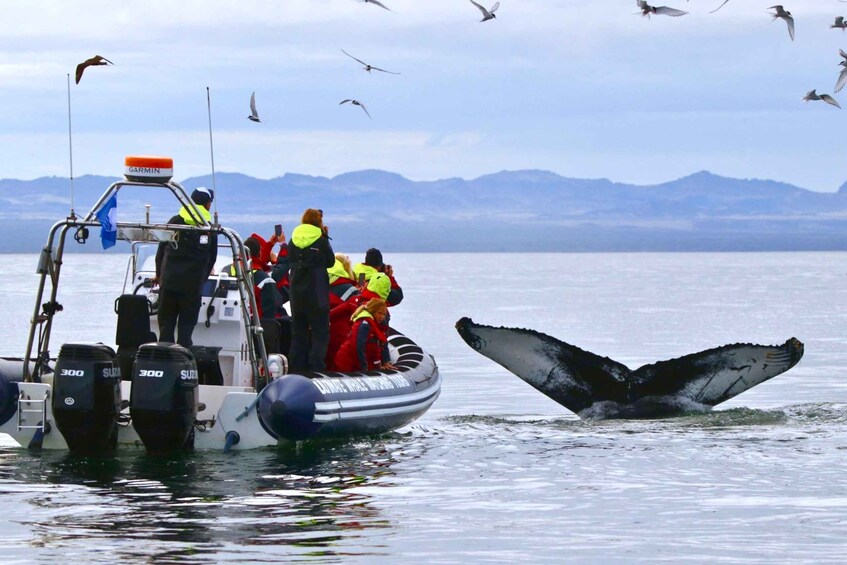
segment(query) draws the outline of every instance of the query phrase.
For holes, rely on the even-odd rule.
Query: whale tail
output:
[[[650,364],[633,370],[607,357],[602,357],[534,330],[488,326],[475,323],[465,316],[456,323],[456,329],[469,346],[498,363],[547,396],[577,414],[609,414],[608,410],[589,410],[594,405],[628,407],[618,413],[639,417],[649,417],[659,413],[658,405],[664,405],[663,415],[690,405],[715,406],[793,367],[803,356],[803,344],[794,337],[779,346],[744,344],[727,345],[678,358]],[[668,402],[652,402],[657,399],[666,399]]]

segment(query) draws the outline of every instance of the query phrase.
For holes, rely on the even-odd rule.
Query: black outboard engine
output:
[[[135,429],[149,453],[161,453],[193,448],[193,428],[198,409],[198,373],[195,361],[190,351],[180,345],[160,342],[141,345],[138,349],[133,367],[130,407],[130,414]]]
[[[85,344],[62,344],[54,372],[52,410],[57,426],[72,452],[88,454],[108,452],[114,450],[117,444],[117,421],[121,406],[120,373],[113,349],[101,343]]]

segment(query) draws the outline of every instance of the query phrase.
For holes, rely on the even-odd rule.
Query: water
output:
[[[392,312],[392,322],[436,356],[444,379],[442,396],[416,424],[388,436],[352,442],[226,454],[205,452],[164,460],[130,450],[102,460],[77,458],[64,453],[33,453],[0,446],[0,561],[8,563],[81,562],[262,563],[269,562],[410,563],[558,562],[591,563],[843,563],[847,542],[847,380],[845,376],[847,253],[770,254],[464,254],[448,255],[388,254],[407,296]],[[452,326],[464,314],[485,324],[532,327],[633,367],[731,342],[780,343],[794,335],[806,344],[805,358],[792,370],[729,401],[711,413],[656,420],[582,421],[464,344]],[[57,320],[55,344],[79,339],[114,341],[113,289],[120,287],[126,264],[112,256],[71,256],[63,268],[88,277],[64,288],[59,300],[66,308]],[[22,354],[33,305],[36,256],[0,256],[2,306],[8,322],[0,334],[4,354]],[[81,307],[88,317],[73,315]]]

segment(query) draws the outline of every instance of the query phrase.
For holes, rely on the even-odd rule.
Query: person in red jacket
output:
[[[349,333],[352,325],[351,317],[357,308],[373,299],[379,299],[386,303],[391,291],[391,280],[385,273],[375,273],[360,292],[355,293],[343,302],[333,307],[330,312],[330,343],[327,354],[327,359],[334,359],[339,349]],[[388,330],[388,321],[391,316],[387,313],[379,323],[383,333]]]
[[[381,369],[395,369],[388,356],[387,339],[383,331],[379,326],[387,314],[387,307],[383,299],[373,299],[357,308],[351,319],[353,323],[351,330],[335,357],[335,364],[336,370],[345,372],[374,370]]]
[[[334,370],[334,358],[340,347],[346,338],[351,326],[350,318],[359,303],[352,299],[360,294],[360,290],[353,278],[351,263],[349,257],[341,253],[335,253],[335,264],[327,270],[329,277],[330,331],[326,357],[326,370]]]

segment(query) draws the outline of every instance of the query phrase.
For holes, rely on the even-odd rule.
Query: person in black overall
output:
[[[329,341],[329,280],[327,269],[334,265],[335,257],[329,241],[328,228],[323,225],[323,214],[321,210],[307,208],[302,217],[302,223],[293,230],[288,247],[288,257],[290,269],[290,302],[292,326],[292,340],[289,360],[292,371],[325,371],[325,358]]]
[[[177,343],[187,348],[193,346],[192,335],[197,322],[201,303],[201,289],[213,269],[217,256],[217,238],[208,232],[181,231],[176,233],[175,242],[160,242],[156,257],[156,277],[153,282],[159,282],[158,321],[160,334],[159,341]],[[210,189],[200,187],[192,192],[191,198],[194,203],[194,216],[185,206],[169,220],[169,224],[197,226],[196,215],[211,223],[210,209],[214,194]]]

